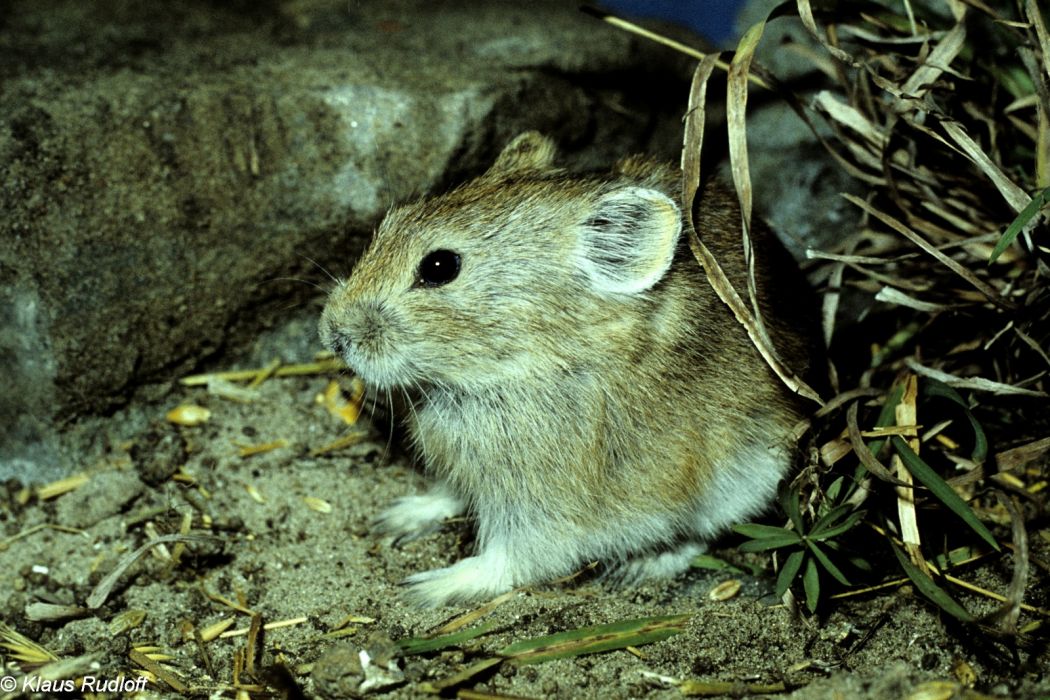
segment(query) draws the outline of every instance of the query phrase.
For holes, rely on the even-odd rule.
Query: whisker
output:
[[[395,426],[394,403],[391,390],[388,386],[385,391],[386,391],[388,407],[389,423],[388,437],[385,450],[386,450],[387,460],[392,449],[392,443]]]
[[[331,290],[311,281],[294,277],[276,277],[266,280],[267,283],[280,282],[293,282],[305,284],[313,287],[326,294],[330,294]]]
[[[315,260],[301,253],[297,255],[311,263],[326,275],[331,281],[337,285],[340,283],[340,280],[331,273],[323,266]]]

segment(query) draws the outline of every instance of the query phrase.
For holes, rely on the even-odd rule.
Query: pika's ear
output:
[[[659,191],[640,187],[623,187],[603,196],[590,216],[580,227],[576,256],[577,265],[590,281],[596,291],[607,293],[637,294],[648,290],[664,276],[671,265],[681,231],[680,209],[671,198]]]
[[[552,141],[538,132],[534,131],[528,131],[519,135],[508,144],[499,155],[495,163],[487,172],[486,176],[499,176],[530,171],[541,171],[550,170],[557,151],[556,147]]]

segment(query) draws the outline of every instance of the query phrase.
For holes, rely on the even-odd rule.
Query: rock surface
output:
[[[555,135],[577,166],[595,165],[636,150],[672,156],[686,88],[676,56],[577,13],[573,5],[559,2],[434,4],[420,0],[349,4],[338,0],[272,0],[268,2],[33,2],[13,0],[0,20],[0,345],[0,476],[37,481],[69,470],[54,439],[56,421],[118,407],[141,382],[164,380],[267,325],[326,282],[320,265],[345,275],[367,232],[392,203],[450,183],[482,167],[516,132],[533,127]]]

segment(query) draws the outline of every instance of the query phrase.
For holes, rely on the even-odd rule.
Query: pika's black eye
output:
[[[460,271],[461,259],[460,255],[450,250],[440,249],[428,253],[422,260],[419,266],[417,275],[420,285],[428,287],[437,287],[449,283],[457,277]]]

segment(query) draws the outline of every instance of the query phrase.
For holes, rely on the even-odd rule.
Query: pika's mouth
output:
[[[367,343],[354,342],[347,333],[335,330],[323,335],[323,342],[335,354],[343,360],[350,370],[370,387],[379,390],[395,389],[412,385],[414,373],[406,359],[395,350],[387,348],[381,353],[373,351]]]

